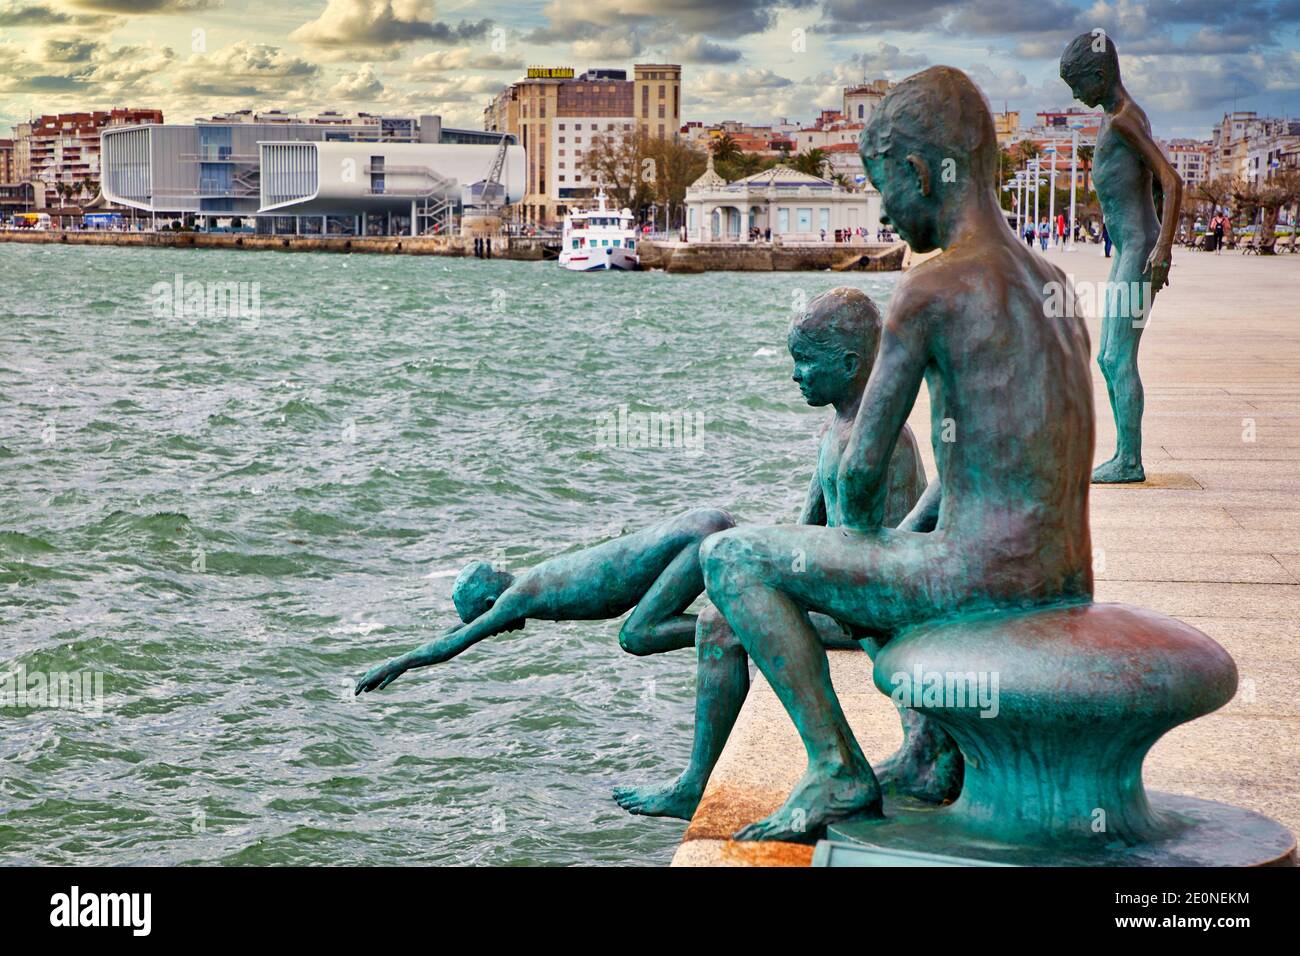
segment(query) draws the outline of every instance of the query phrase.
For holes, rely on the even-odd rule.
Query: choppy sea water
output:
[[[84,864],[666,864],[682,836],[683,822],[626,816],[609,797],[614,783],[669,780],[686,764],[692,723],[693,653],[634,659],[617,648],[618,622],[533,623],[357,700],[350,689],[359,674],[455,623],[449,587],[466,561],[487,556],[518,569],[699,505],[727,507],[743,522],[793,521],[800,507],[825,410],[808,409],[790,379],[784,334],[794,305],[836,285],[853,284],[886,302],[896,276],[828,273],[570,274],[553,264],[410,257],[0,245],[0,676],[101,675],[103,696],[83,698],[81,711],[0,698],[0,862]],[[636,428],[608,446],[622,406],[704,426],[691,447],[638,447]],[[176,288],[243,281],[247,313],[167,308],[156,283]]]

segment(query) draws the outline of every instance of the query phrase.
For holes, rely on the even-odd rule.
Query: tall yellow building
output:
[[[637,64],[630,81],[624,69],[591,69],[575,77],[570,68],[530,68],[526,77],[503,90],[484,110],[484,130],[513,133],[527,155],[527,192],[517,207],[520,220],[539,225],[557,225],[573,203],[592,198],[598,185],[583,169],[585,154],[596,137],[642,135],[650,137],[676,137],[680,129],[681,66],[670,64]]]

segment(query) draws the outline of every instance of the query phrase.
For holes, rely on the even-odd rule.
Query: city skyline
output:
[[[1027,114],[1069,105],[1073,99],[1055,71],[1058,54],[1070,37],[1093,27],[1105,29],[1119,44],[1126,84],[1149,111],[1157,135],[1205,137],[1223,114],[1237,108],[1291,116],[1300,92],[1300,0],[1257,0],[1233,5],[1196,0],[1076,2],[1069,0],[909,0],[653,0],[551,0],[517,4],[486,0],[294,0],[271,7],[246,0],[0,0],[0,131],[35,114],[120,107],[160,108],[170,123],[240,108],[312,113],[327,109],[409,115],[438,113],[452,126],[478,127],[487,101],[531,66],[630,68],[634,62],[682,63],[682,120],[768,122],[782,116],[804,121],[838,102],[842,87],[880,76],[895,80],[938,62],[970,72],[997,111],[1005,107]]]

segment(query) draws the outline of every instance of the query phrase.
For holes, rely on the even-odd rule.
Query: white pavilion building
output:
[[[874,242],[879,224],[881,201],[879,193],[868,184],[862,191],[844,189],[832,181],[781,165],[729,183],[716,172],[710,153],[706,170],[685,192],[688,242],[748,242],[751,228],[757,228],[762,239],[770,228],[772,242],[834,242],[837,232],[858,242],[857,229],[866,229],[866,241]]]

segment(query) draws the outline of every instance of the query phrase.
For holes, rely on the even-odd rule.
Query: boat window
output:
[[[626,245],[628,249],[635,249],[635,241],[632,239],[626,239]]]
[[[575,238],[572,242],[572,248],[577,250],[580,246],[581,240]]]

